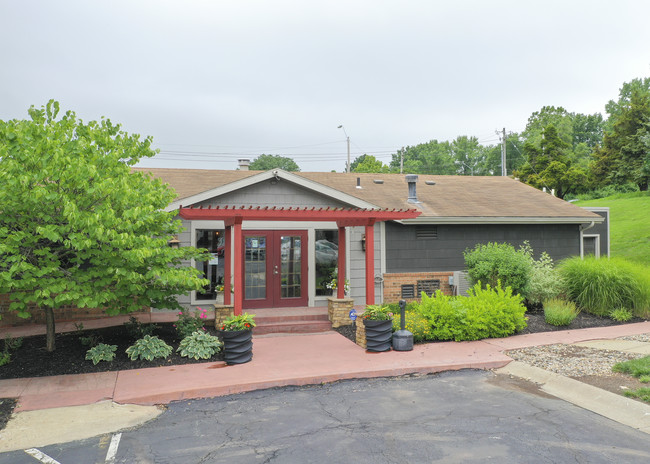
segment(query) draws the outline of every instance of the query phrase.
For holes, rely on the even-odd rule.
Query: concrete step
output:
[[[256,326],[253,332],[254,335],[262,335],[276,333],[312,333],[328,331],[332,329],[331,324],[328,320],[296,321],[286,321],[270,323],[266,322],[262,323],[258,323],[256,319]]]

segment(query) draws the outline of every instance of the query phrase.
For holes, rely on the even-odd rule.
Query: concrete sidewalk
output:
[[[316,384],[344,379],[394,376],[415,373],[428,373],[469,368],[488,369],[503,367],[512,361],[503,351],[531,346],[605,339],[650,332],[650,321],[611,327],[549,332],[470,342],[445,342],[414,345],[414,351],[400,352],[369,353],[335,332],[288,336],[254,337],[253,360],[247,364],[227,366],[222,362],[214,362],[102,373],[19,379],[0,380],[0,396],[19,398],[16,412],[90,404],[107,400],[123,404],[151,405],[186,399],[218,396],[280,386]]]
[[[52,415],[82,417],[84,405],[89,411],[103,404],[156,405],[178,400],[218,396],[280,386],[317,384],[345,379],[393,376],[417,373],[431,373],[469,368],[480,369],[502,368],[513,361],[503,352],[512,349],[559,343],[575,343],[596,340],[610,340],[623,336],[650,333],[650,321],[611,327],[549,332],[470,342],[447,342],[416,345],[413,351],[399,352],[369,353],[334,331],[306,335],[254,337],[253,360],[247,364],[227,366],[222,362],[214,362],[102,373],[19,379],[0,380],[0,397],[14,397],[18,399],[15,416],[33,417],[32,421],[22,425],[20,430],[25,431],[39,424],[39,411],[52,410]],[[21,449],[25,440],[10,437],[21,433],[13,431],[12,420],[0,436],[10,449]],[[62,437],[40,438],[41,442],[30,446],[43,446],[42,441],[54,443],[87,437],[66,434]],[[105,421],[104,426],[115,431],[126,426],[116,408],[116,422]],[[155,416],[155,411],[146,408],[141,411],[143,421]],[[634,401],[631,406],[639,411],[650,411],[650,407]],[[650,430],[646,423],[650,421],[650,412],[636,428]],[[536,381],[531,371],[525,371],[527,380]],[[100,434],[94,429],[88,437]],[[3,444],[0,451],[8,450]],[[545,378],[536,383],[543,384]]]

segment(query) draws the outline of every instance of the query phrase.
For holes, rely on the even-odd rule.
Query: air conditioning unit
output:
[[[467,271],[454,271],[452,276],[453,281],[449,283],[453,288],[453,294],[457,296],[460,295],[467,296],[467,290],[471,287],[471,283]]]

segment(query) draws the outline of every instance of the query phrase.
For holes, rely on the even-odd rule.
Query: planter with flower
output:
[[[393,315],[388,306],[380,305],[368,305],[362,316],[362,320],[365,327],[366,349],[369,351],[376,351],[378,352],[390,350],[392,341],[392,321]]]
[[[224,303],[224,296],[225,286],[222,284],[220,284],[215,287],[216,293],[216,304],[221,305],[225,304]],[[231,296],[234,292],[234,288],[231,284]],[[235,300],[233,299],[235,298],[231,297],[231,301]]]
[[[224,359],[227,364],[239,364],[249,362],[252,358],[252,330],[255,326],[254,315],[244,313],[240,315],[233,315],[227,318],[220,327],[221,335],[224,345]]]

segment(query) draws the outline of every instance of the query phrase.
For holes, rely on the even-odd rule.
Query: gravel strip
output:
[[[608,350],[603,350],[564,344],[540,346],[508,351],[506,354],[515,360],[562,375],[573,378],[591,375],[611,375],[613,364],[641,357],[641,355]]]
[[[650,333],[647,333],[643,334],[621,337],[618,339],[623,340],[645,342],[646,342],[650,343]]]

